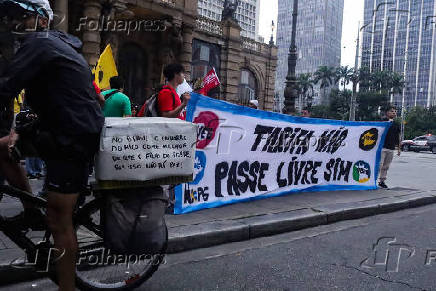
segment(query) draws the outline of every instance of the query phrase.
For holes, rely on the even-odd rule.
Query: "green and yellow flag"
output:
[[[114,76],[118,76],[118,74],[115,62],[110,44],[109,43],[101,55],[96,66],[92,72],[94,75],[96,84],[103,90],[108,89],[110,86],[109,82],[110,78]]]

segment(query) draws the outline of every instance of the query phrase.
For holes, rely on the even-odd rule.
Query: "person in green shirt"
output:
[[[123,93],[124,87],[124,82],[122,78],[117,76],[115,76],[110,79],[110,87],[112,88],[101,93],[105,99],[105,103],[103,108],[103,112],[105,117],[129,117],[132,115],[131,110],[131,106],[130,99]]]

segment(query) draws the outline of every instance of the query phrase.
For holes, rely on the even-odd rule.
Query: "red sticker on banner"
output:
[[[194,119],[194,123],[199,125],[198,131],[197,142],[197,149],[203,149],[207,147],[212,141],[215,137],[216,131],[219,126],[219,117],[214,113],[210,111],[203,111]]]

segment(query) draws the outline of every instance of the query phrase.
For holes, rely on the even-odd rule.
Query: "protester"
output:
[[[123,93],[124,89],[124,82],[122,78],[117,76],[115,76],[110,79],[110,90],[107,90],[101,93],[105,99],[105,103],[103,108],[103,112],[105,117],[128,117],[132,116],[130,99]]]
[[[167,85],[163,86],[158,95],[158,108],[160,116],[170,118],[178,118],[183,120],[185,119],[185,115],[183,111],[187,105],[190,99],[190,93],[186,93],[182,95],[182,101],[177,93],[176,89],[180,84],[184,83],[185,78],[184,73],[184,69],[182,65],[178,64],[170,64],[164,68],[164,72],[163,72],[167,82]]]
[[[305,117],[310,118],[311,116],[311,112],[309,107],[304,107],[301,112],[301,117]]]
[[[86,188],[88,180],[88,164],[98,149],[101,131],[104,121],[100,107],[96,99],[88,64],[82,55],[78,53],[82,46],[80,40],[63,32],[49,30],[49,24],[54,15],[48,0],[28,0],[29,5],[12,1],[0,2],[0,11],[13,19],[14,26],[9,28],[14,32],[18,32],[21,39],[20,47],[6,70],[6,78],[0,78],[0,105],[8,104],[22,89],[26,89],[26,99],[39,118],[39,123],[35,125],[38,130],[23,134],[22,128],[16,128],[19,133],[11,131],[10,135],[0,139],[0,171],[10,185],[31,192],[29,183],[19,163],[9,155],[14,152],[16,143],[21,139],[25,143],[34,141],[30,135],[41,137],[40,133],[44,131],[45,145],[37,148],[46,162],[47,174],[45,184],[47,191],[47,210],[48,226],[53,237],[55,254],[59,255],[56,264],[59,289],[63,291],[75,290],[75,276],[77,253],[77,240],[72,218],[80,192]],[[39,210],[27,207],[22,215],[15,217],[15,227],[18,232],[37,225],[34,224],[44,218]]]
[[[397,115],[397,109],[393,106],[388,106],[386,112],[386,117],[382,120],[391,122],[391,126],[388,130],[385,140],[382,152],[380,166],[379,182],[378,185],[382,188],[389,188],[385,183],[387,177],[387,173],[391,164],[394,155],[395,147],[398,146],[398,150],[397,155],[400,156],[401,154],[400,139],[400,127],[394,120]]]
[[[258,109],[258,101],[256,100],[250,100],[249,103],[249,107],[254,109]]]

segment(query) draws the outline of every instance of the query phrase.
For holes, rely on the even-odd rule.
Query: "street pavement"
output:
[[[346,221],[254,240],[233,243],[176,254],[168,255],[166,261],[148,282],[144,283],[138,290],[346,290],[436,290],[436,282],[434,275],[436,271],[436,234],[434,220],[436,213],[436,204],[412,209],[355,220]],[[56,286],[47,279],[4,286],[1,290],[56,290]]]
[[[170,238],[169,248],[172,253],[236,241],[248,240],[257,241],[256,238],[325,224],[348,219],[353,219],[436,202],[436,185],[434,185],[436,155],[429,153],[415,153],[407,152],[400,157],[396,157],[388,176],[387,184],[393,188],[389,190],[365,191],[354,192],[350,191],[310,193],[305,193],[250,202],[178,216],[170,215],[166,217],[169,228]],[[21,250],[15,249],[11,242],[0,233],[0,265],[4,265],[21,254]],[[3,200],[0,204],[0,212],[10,214],[19,211],[19,202]],[[32,180],[32,186],[36,191],[41,186],[41,181]],[[266,253],[262,258],[269,258]],[[0,279],[5,273],[0,272]]]

